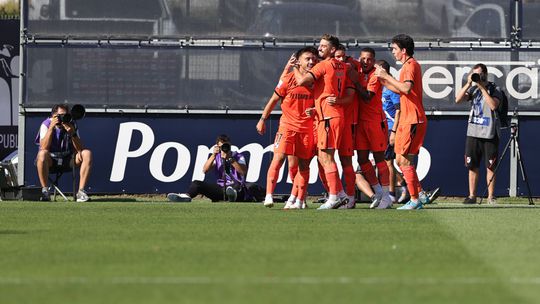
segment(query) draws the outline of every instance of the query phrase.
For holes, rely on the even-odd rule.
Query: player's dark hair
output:
[[[475,65],[474,65],[472,69],[474,70],[478,68],[481,68],[483,74],[486,75],[487,75],[488,71],[487,73],[487,66],[485,64],[479,63]]]
[[[380,65],[386,72],[390,74],[390,67],[389,63],[385,60],[377,60],[376,64]]]
[[[375,53],[376,54],[374,49],[370,47],[365,47],[361,49],[360,53],[365,52],[371,53],[373,56],[374,57],[375,57]]]
[[[58,110],[59,109],[63,109],[67,112],[65,113],[69,113],[69,109],[67,105],[65,104],[56,104],[52,107],[51,111],[51,115],[55,114]]]
[[[413,56],[414,52],[414,43],[413,38],[405,34],[399,34],[393,37],[391,42],[394,43],[401,49],[405,48],[406,50],[407,55],[412,56]]]
[[[341,43],[336,47],[336,51],[339,50],[343,51],[344,52],[346,51],[346,47],[342,44]]]
[[[299,49],[295,54],[295,56],[298,60],[302,54],[308,52],[318,57],[318,51],[315,47],[311,46],[310,46]]]
[[[320,38],[329,42],[330,42],[331,45],[336,48],[340,45],[340,42],[338,37],[329,34],[325,34]]]
[[[230,143],[230,139],[227,135],[223,134],[222,134],[218,136],[216,140],[216,144],[220,142],[225,143],[225,142]]]

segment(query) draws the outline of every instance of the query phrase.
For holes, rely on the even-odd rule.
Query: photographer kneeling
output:
[[[264,198],[265,190],[255,184],[245,182],[245,178],[248,168],[244,155],[241,152],[231,151],[231,144],[228,135],[219,135],[216,140],[216,144],[213,148],[212,153],[203,166],[203,171],[205,174],[212,170],[216,173],[217,183],[209,183],[202,181],[193,181],[188,189],[187,193],[169,193],[167,197],[169,201],[178,202],[191,202],[192,198],[200,194],[205,196],[213,202],[223,201],[226,197],[229,202],[240,201],[238,202],[260,201]]]
[[[48,181],[49,170],[53,167],[57,167],[68,170],[74,166],[80,168],[80,174],[79,189],[76,195],[77,202],[85,202],[89,200],[88,196],[85,189],[90,174],[92,163],[92,154],[90,150],[84,148],[77,129],[67,106],[63,104],[57,104],[52,109],[51,116],[42,122],[39,132],[36,137],[35,143],[39,145],[39,151],[36,158],[36,165],[42,190],[41,201],[50,201]],[[81,111],[84,116],[84,107]]]
[[[470,101],[472,106],[468,121],[467,134],[465,153],[465,164],[469,171],[469,196],[462,202],[465,204],[472,204],[476,203],[476,189],[478,181],[478,169],[483,156],[487,171],[486,178],[488,182],[493,178],[488,190],[488,204],[495,204],[495,197],[494,195],[495,183],[494,169],[496,168],[498,153],[498,149],[500,134],[500,122],[497,111],[503,99],[501,88],[486,79],[488,74],[487,67],[483,64],[479,63],[474,66],[468,76],[467,82],[459,92],[456,97],[456,103],[464,101]]]

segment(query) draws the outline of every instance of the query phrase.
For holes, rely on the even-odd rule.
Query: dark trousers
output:
[[[192,198],[200,194],[204,195],[208,198],[213,202],[221,201],[226,200],[224,197],[224,188],[215,183],[209,183],[202,181],[193,181],[190,186],[187,192],[190,197]],[[239,202],[254,201],[260,201],[264,199],[265,192],[264,188],[259,187],[257,184],[246,183],[246,187],[242,187],[242,189],[235,189],[238,191],[237,200],[235,200]],[[246,195],[246,189],[251,195]]]
[[[215,183],[209,183],[202,181],[193,181],[188,189],[188,193],[190,197],[194,197],[200,194],[204,195],[208,198],[213,202],[221,201],[224,200],[224,188]]]

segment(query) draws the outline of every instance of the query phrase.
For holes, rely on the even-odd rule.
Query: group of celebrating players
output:
[[[281,101],[282,114],[274,143],[274,156],[267,173],[266,195],[264,205],[271,208],[274,204],[273,195],[280,169],[286,158],[289,163],[289,174],[293,183],[291,194],[283,209],[306,209],[306,197],[309,178],[309,163],[314,156],[318,157],[319,176],[328,194],[327,199],[318,209],[355,208],[355,186],[371,198],[370,208],[389,209],[396,201],[396,194],[389,189],[393,167],[393,154],[402,173],[410,198],[400,209],[410,210],[421,209],[429,200],[428,195],[423,191],[414,166],[414,160],[422,146],[427,127],[427,121],[422,102],[422,78],[420,66],[414,57],[414,41],[410,36],[402,34],[393,37],[391,47],[393,56],[403,64],[399,79],[393,78],[389,71],[389,64],[383,60],[375,61],[375,51],[371,48],[362,48],[359,60],[345,56],[345,48],[335,36],[326,34],[321,37],[318,49],[306,46],[293,54],[287,63],[273,94],[269,100],[256,127],[261,136],[265,131],[265,123],[278,101]],[[383,90],[400,97],[395,105],[396,115],[388,120],[383,107]],[[343,187],[334,156],[337,149],[343,171]],[[356,149],[359,167],[355,172],[352,159]],[[371,151],[378,174],[368,158]]]

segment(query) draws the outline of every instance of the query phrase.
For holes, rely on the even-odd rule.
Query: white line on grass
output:
[[[54,285],[77,284],[134,285],[190,285],[235,284],[268,285],[293,284],[313,285],[336,284],[360,284],[364,285],[385,284],[405,284],[412,285],[416,284],[431,285],[443,284],[458,285],[480,285],[502,283],[520,285],[540,285],[540,277],[522,278],[513,277],[504,279],[500,278],[467,277],[449,278],[409,278],[397,277],[393,278],[389,277],[121,277],[101,278],[79,277],[59,277],[55,278],[51,277],[26,278],[22,277],[0,277],[0,285],[26,285],[39,284]]]

